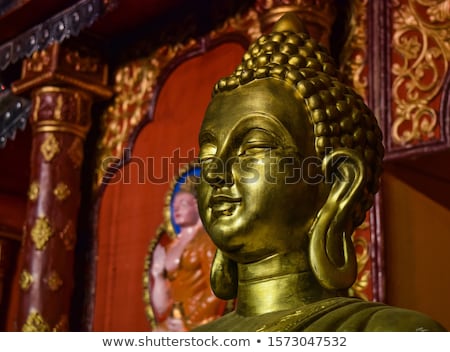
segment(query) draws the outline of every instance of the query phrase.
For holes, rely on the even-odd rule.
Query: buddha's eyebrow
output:
[[[199,144],[200,146],[206,143],[211,143],[216,141],[214,134],[209,131],[201,131],[199,135]]]

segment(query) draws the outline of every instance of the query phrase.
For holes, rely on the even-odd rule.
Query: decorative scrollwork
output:
[[[341,70],[348,81],[358,93],[366,100],[368,84],[366,59],[367,55],[367,8],[368,0],[356,0],[354,3],[353,12],[351,16],[350,23],[351,31],[342,51],[340,60],[342,64]]]
[[[392,66],[393,84],[394,116],[392,126],[392,139],[395,145],[413,145],[421,141],[437,140],[440,136],[437,112],[439,93],[443,86],[448,70],[448,63],[450,59],[450,18],[448,14],[449,0],[397,0],[393,7],[393,26],[394,30],[392,42],[394,62]]]

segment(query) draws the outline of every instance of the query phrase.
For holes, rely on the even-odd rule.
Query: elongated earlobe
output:
[[[340,149],[327,155],[323,160],[322,167],[326,182],[332,183],[331,190],[325,203],[319,212],[310,230],[310,262],[312,270],[320,284],[325,288],[332,290],[348,289],[356,279],[357,269],[356,257],[351,237],[354,227],[353,211],[361,200],[363,195],[366,182],[364,165],[361,157],[356,151],[345,149]]]
[[[215,295],[220,298],[226,300],[232,299],[236,298],[237,294],[238,279],[237,274],[237,266],[236,262],[225,256],[222,251],[218,249],[216,252],[212,265],[211,270],[211,274],[210,279],[211,283],[211,287]]]

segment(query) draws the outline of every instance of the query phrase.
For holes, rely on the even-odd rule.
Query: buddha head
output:
[[[364,220],[366,212],[373,204],[374,195],[378,190],[383,152],[381,132],[375,118],[360,96],[342,82],[332,59],[323,47],[307,34],[296,16],[287,14],[277,23],[271,33],[260,37],[246,52],[241,63],[231,75],[220,80],[216,85],[202,125],[199,137],[202,175],[198,191],[199,212],[206,230],[218,248],[211,276],[213,289],[220,298],[229,299],[236,295],[236,263],[245,264],[257,262],[273,256],[293,252],[303,253],[307,259],[307,265],[319,283],[327,290],[339,290],[351,287],[356,277],[356,260],[351,236],[355,228]]]

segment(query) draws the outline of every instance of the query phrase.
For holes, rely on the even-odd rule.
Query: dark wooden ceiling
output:
[[[63,10],[77,1],[75,0],[12,0],[7,2],[8,6],[4,12],[0,16],[0,44],[17,36],[24,32],[28,29],[44,21],[51,16]]]

